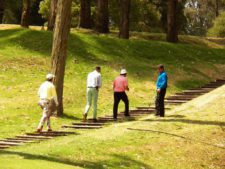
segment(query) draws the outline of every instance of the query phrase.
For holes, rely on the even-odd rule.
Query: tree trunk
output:
[[[25,28],[29,28],[29,24],[30,10],[30,0],[23,0],[23,7],[21,19],[21,26]]]
[[[48,23],[47,30],[52,31],[54,30],[55,23],[57,10],[57,6],[58,0],[51,0],[50,3],[50,15],[49,13]]]
[[[131,1],[129,0],[120,0],[121,4],[120,3],[121,7],[121,13],[120,24],[119,37],[125,39],[129,39],[129,29],[130,13],[130,9]]]
[[[178,0],[168,0],[168,5],[167,22],[167,41],[170,42],[176,43],[178,40],[178,32],[177,17],[178,13],[177,15],[178,7]]]
[[[219,0],[217,0],[215,1],[216,5],[215,3],[216,16],[217,18],[219,15]]]
[[[81,7],[80,8],[80,20],[79,27],[84,28],[90,29],[92,25],[91,22],[92,24],[91,15],[91,0],[80,0]]]
[[[5,4],[4,6],[5,0],[0,0],[0,23],[2,23],[4,14],[4,8]]]
[[[102,33],[109,33],[109,17],[108,4],[108,0],[98,0],[97,3],[97,15],[96,28],[97,32]]]
[[[54,80],[54,84],[56,85],[56,89],[58,97],[59,105],[57,115],[60,116],[63,114],[63,91],[64,77],[65,69],[67,54],[67,46],[68,38],[70,30],[71,18],[71,10],[72,0],[58,0],[57,13],[53,38],[52,55],[51,54],[52,60],[52,73],[55,74],[56,78]]]

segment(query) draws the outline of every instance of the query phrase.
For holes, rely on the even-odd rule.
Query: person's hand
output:
[[[157,89],[157,91],[159,94],[161,90],[159,89]]]

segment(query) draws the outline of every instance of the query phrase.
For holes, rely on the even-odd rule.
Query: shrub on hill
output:
[[[208,36],[221,37],[225,37],[225,12],[224,12],[219,15],[221,16],[219,16],[215,19],[213,27],[209,29],[207,34]]]

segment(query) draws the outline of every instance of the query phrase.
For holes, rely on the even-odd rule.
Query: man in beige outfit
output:
[[[37,130],[37,132],[42,132],[43,127],[46,121],[47,123],[48,131],[52,131],[50,123],[50,118],[52,114],[56,111],[58,105],[58,101],[55,87],[53,83],[53,80],[55,76],[52,74],[48,74],[46,77],[46,81],[43,83],[42,84],[39,89],[38,94],[40,98],[39,104],[40,106],[43,110],[42,116],[39,124]]]

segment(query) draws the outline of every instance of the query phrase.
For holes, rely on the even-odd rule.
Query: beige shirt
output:
[[[54,84],[48,81],[44,81],[46,82],[42,83],[38,91],[38,95],[40,98],[41,99],[45,99],[49,100],[54,99],[57,105],[58,103],[57,96],[55,86],[53,85]]]

